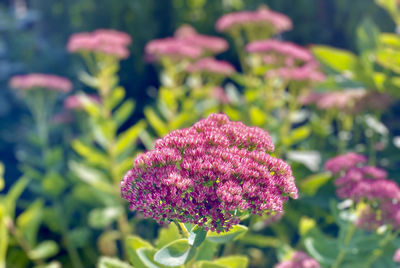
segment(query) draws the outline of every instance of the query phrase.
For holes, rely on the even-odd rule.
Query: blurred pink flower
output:
[[[75,110],[79,110],[83,109],[84,99],[82,99],[86,97],[91,101],[96,103],[100,103],[101,101],[100,97],[98,95],[92,94],[90,95],[84,95],[86,96],[78,95],[72,95],[66,98],[64,102],[64,107],[67,109]]]
[[[220,53],[227,50],[229,46],[227,41],[221,38],[217,37],[199,34],[193,27],[188,25],[184,25],[179,28],[175,33],[175,38],[186,41],[190,45],[199,47],[207,51],[214,53]]]
[[[129,201],[131,209],[137,210],[161,223],[168,220],[176,220],[205,226],[206,229],[221,231],[228,230],[234,225],[239,223],[240,219],[233,211],[238,210],[255,214],[274,211],[282,211],[283,202],[287,201],[289,197],[297,198],[297,190],[290,166],[282,160],[272,157],[268,152],[274,151],[274,146],[268,132],[256,127],[248,127],[240,122],[231,122],[225,114],[212,114],[206,119],[200,121],[187,129],[176,130],[156,141],[154,150],[138,155],[135,159],[134,168],[127,173],[121,183],[122,197]]]
[[[203,54],[203,50],[198,46],[194,46],[186,41],[181,39],[172,38],[157,39],[153,40],[148,43],[145,48],[145,51],[147,55],[157,59],[161,57],[168,57],[173,59],[180,60],[184,58],[188,58],[192,59],[199,58]]]
[[[54,75],[34,73],[24,75],[17,75],[12,77],[9,81],[9,85],[11,88],[23,90],[29,90],[37,88],[41,88],[49,90],[53,90],[63,92],[68,92],[72,90],[72,83],[66,78]]]
[[[227,76],[232,74],[236,72],[234,66],[229,63],[230,62],[217,60],[215,59],[210,57],[208,58],[204,58],[197,61],[187,66],[187,71],[191,73],[196,72],[208,72],[206,73],[225,75]]]
[[[220,87],[214,87],[212,91],[213,97],[214,97],[222,104],[229,104],[230,102],[230,100],[225,91],[224,88]]]
[[[220,32],[224,32],[229,31],[236,27],[251,26],[253,25],[258,26],[264,26],[268,27],[270,31],[274,34],[283,32],[292,29],[292,22],[289,17],[283,14],[276,12],[272,11],[267,8],[260,8],[255,11],[244,11],[231,13],[224,15],[217,20],[216,26],[216,30]]]
[[[132,41],[130,36],[126,33],[114,30],[104,29],[100,29],[93,32],[87,32],[77,33],[70,36],[67,46],[67,50],[72,53],[81,51],[101,53],[114,56],[118,58],[124,59],[129,57],[129,51],[127,47]]]
[[[281,262],[276,265],[275,264],[275,268],[319,268],[321,267],[319,263],[314,259],[312,258],[306,253],[302,251],[298,251],[293,254],[291,260]]]
[[[300,67],[284,67],[277,69],[268,71],[267,73],[267,77],[278,77],[288,81],[292,81],[313,82],[323,82],[325,79],[325,75],[321,72],[315,68],[313,64],[306,64]]]
[[[344,170],[345,171],[350,168],[358,165],[359,164],[364,163],[368,160],[365,156],[351,152],[350,152],[345,154],[337,156],[332,158],[327,161],[326,162],[324,166],[325,170],[327,170],[333,173],[339,173],[339,172]]]
[[[293,60],[304,62],[314,61],[314,57],[309,50],[298,45],[294,43],[275,40],[276,39],[269,39],[265,40],[255,41],[246,45],[246,51],[250,53],[258,53],[272,55],[278,55],[286,59]],[[287,64],[288,62],[284,62],[288,65],[294,65],[292,64]]]
[[[400,249],[397,249],[393,257],[393,261],[394,261],[398,263],[400,263]]]

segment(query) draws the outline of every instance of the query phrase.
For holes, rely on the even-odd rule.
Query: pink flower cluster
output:
[[[393,257],[393,261],[394,261],[398,263],[400,263],[400,249],[397,249]]]
[[[72,90],[72,83],[66,78],[54,75],[34,73],[24,75],[17,75],[12,77],[9,82],[9,85],[11,88],[23,90],[29,90],[37,88],[41,88],[49,90],[53,90],[63,92],[68,92]]]
[[[315,82],[323,82],[325,79],[325,75],[317,69],[315,64],[314,64],[309,63],[299,67],[284,67],[273,70],[267,72],[267,77],[279,77],[284,80],[289,81]]]
[[[229,45],[227,41],[221,38],[217,37],[200,34],[192,27],[188,25],[184,25],[176,30],[174,35],[176,39],[182,40],[186,42],[190,45],[199,47],[204,50],[216,54],[226,51],[228,49]]]
[[[290,197],[297,198],[297,190],[290,166],[282,160],[267,154],[275,149],[268,132],[256,127],[248,127],[240,122],[231,122],[225,114],[212,114],[206,119],[200,121],[187,129],[176,130],[155,142],[155,149],[137,156],[134,162],[134,168],[127,173],[121,183],[122,197],[129,201],[131,209],[140,211],[147,217],[151,217],[160,223],[173,220],[201,225],[208,229],[220,231],[228,230],[240,221],[239,214],[245,212],[256,214],[274,211],[282,211],[282,204]]]
[[[269,10],[268,8],[260,8],[255,11],[246,11],[230,13],[222,16],[223,17],[219,18],[216,24],[216,31],[222,32],[231,31],[232,29],[251,26],[264,26],[268,27],[269,31],[274,34],[283,32],[292,29],[292,22],[289,17],[283,14]]]
[[[67,46],[67,50],[72,53],[77,52],[91,52],[100,53],[113,56],[117,58],[124,59],[129,57],[129,51],[127,47],[132,41],[130,36],[126,33],[114,30],[100,29],[93,32],[87,32],[77,33],[70,36]]]
[[[97,95],[91,94],[93,95],[80,96],[82,95],[72,95],[66,98],[64,102],[64,106],[66,109],[75,110],[82,110],[84,106],[84,99],[85,97],[89,99],[88,100],[96,103],[100,103],[101,100],[99,96]]]
[[[302,96],[299,101],[305,105],[315,104],[319,109],[337,109],[347,111],[351,111],[355,106],[358,103],[362,100],[366,93],[365,89],[353,89],[355,90],[336,91],[332,91],[321,93],[311,92],[306,95]]]
[[[218,74],[227,76],[232,74],[235,73],[235,69],[233,65],[226,61],[222,61],[209,57],[207,57],[190,64],[187,66],[187,70],[189,73],[198,72],[204,72],[214,74]]]
[[[157,59],[161,57],[167,57],[175,60],[179,60],[187,58],[191,59],[195,59],[200,57],[206,53],[211,53],[215,54],[220,53],[228,49],[228,43],[224,39],[212,36],[199,34],[192,26],[185,25],[176,30],[174,37],[169,37],[161,39],[156,39],[149,42],[145,48],[145,52],[149,57]]]
[[[286,59],[291,59],[295,61],[306,62],[313,61],[314,58],[310,51],[296,44],[289,42],[280,41],[273,39],[264,40],[256,41],[250,43],[246,45],[246,51],[250,53],[260,53],[264,55],[273,55],[280,56]]]
[[[329,171],[335,174],[346,170],[359,164],[365,163],[368,159],[364,156],[356,153],[350,152],[349,153],[342,155],[337,156],[330,159],[325,163],[324,168]]]
[[[337,188],[337,196],[343,199],[350,199],[356,202],[362,201],[367,202],[367,206],[361,211],[360,216],[356,221],[356,225],[361,228],[368,229],[373,229],[385,223],[393,225],[396,229],[400,227],[400,196],[400,189],[394,181],[387,179],[387,172],[379,168],[373,166],[363,165],[366,161],[365,157],[361,155],[353,153],[349,153],[344,155],[338,156],[327,161],[325,165],[325,169],[335,174],[339,174],[339,178],[334,181]]]
[[[275,268],[319,268],[321,267],[319,263],[316,260],[312,258],[306,253],[302,251],[298,251],[293,254],[293,255],[291,260],[285,261],[282,262],[276,265],[275,264]]]

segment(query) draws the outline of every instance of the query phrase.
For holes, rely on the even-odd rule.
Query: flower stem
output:
[[[346,247],[345,247],[341,249],[337,257],[335,262],[332,267],[333,268],[339,268],[346,255]],[[350,242],[356,229],[355,225],[353,224],[351,224],[348,231],[347,232],[344,242],[344,246],[347,246]]]

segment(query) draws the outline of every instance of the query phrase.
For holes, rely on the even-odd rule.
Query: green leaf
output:
[[[315,195],[319,188],[326,184],[331,178],[331,174],[327,172],[323,172],[325,173],[314,174],[309,176],[300,182],[300,184],[301,192],[307,195],[311,196]]]
[[[400,49],[400,36],[396,34],[392,33],[383,33],[379,35],[379,42],[384,46],[390,47],[394,49]]]
[[[357,63],[357,56],[354,54],[348,51],[327,46],[316,45],[312,47],[312,51],[316,58],[329,67],[336,71],[340,73],[345,72],[353,72]]]
[[[227,266],[220,264],[215,263],[210,261],[200,261],[195,263],[194,268],[227,268]]]
[[[289,135],[290,136],[284,137],[282,137],[282,140],[285,145],[289,146],[297,143],[307,138],[308,138],[311,133],[311,128],[308,126],[303,126],[292,130]]]
[[[244,268],[248,267],[248,258],[245,256],[228,256],[230,257],[226,257],[220,258],[215,260],[214,263],[224,265],[225,267],[234,268]]]
[[[90,163],[96,165],[102,166],[106,166],[109,165],[109,159],[107,155],[96,148],[92,146],[85,144],[79,140],[75,139],[77,140],[72,141],[72,147],[78,154],[84,158]]]
[[[152,245],[148,242],[139,237],[135,236],[128,236],[125,240],[125,248],[128,255],[129,260],[135,268],[148,268],[145,263],[147,261],[143,261],[141,257],[138,254],[138,250],[141,249],[153,249]]]
[[[189,234],[188,242],[189,244],[190,245],[194,247],[199,247],[205,239],[207,235],[207,230],[206,232],[203,228],[196,225],[191,230]]]
[[[106,208],[99,208],[91,210],[88,217],[89,225],[93,228],[101,229],[106,227],[110,225],[115,221],[117,220],[119,216],[123,213],[123,208],[121,207],[108,207]]]
[[[262,110],[254,106],[253,106],[251,107],[250,108],[250,117],[252,124],[258,126],[262,126],[265,124],[266,120],[266,116]]]
[[[4,176],[4,164],[0,162],[0,191],[2,191],[3,190],[5,185]]]
[[[232,229],[227,232],[220,232],[222,233],[213,232],[209,231],[207,234],[207,240],[208,240],[215,243],[226,243],[238,238],[246,233],[248,229],[246,226],[240,225],[236,225],[232,227]]]
[[[112,110],[121,103],[125,96],[125,89],[122,87],[116,87],[116,88],[112,90],[112,92],[110,98],[105,100],[105,104],[108,109]]]
[[[400,73],[400,51],[390,48],[383,48],[385,49],[381,49],[376,52],[376,59],[379,64],[393,71],[393,72]]]
[[[250,234],[250,233],[245,235],[240,238],[240,242],[246,245],[257,246],[255,247],[264,248],[271,247],[276,248],[280,246],[282,242],[278,238],[270,236],[266,236],[258,234]]]
[[[137,146],[135,144],[139,136],[144,129],[145,129],[146,125],[145,121],[141,120],[140,121],[119,135],[116,144],[115,150],[117,155],[119,155],[129,148],[133,148]]]
[[[159,229],[159,233],[158,238],[155,244],[157,248],[161,248],[173,241],[182,238],[180,234],[179,230],[175,224],[170,224],[167,226]]]
[[[177,266],[182,265],[186,263],[195,256],[195,250],[190,246],[187,239],[180,239],[172,242],[168,244],[156,252],[154,256],[154,260],[158,263],[167,266]]]
[[[167,125],[159,118],[152,108],[148,107],[144,109],[144,113],[146,118],[148,122],[151,126],[156,132],[159,137],[161,137],[165,135],[169,132]]]
[[[137,254],[141,261],[142,261],[146,268],[156,268],[165,267],[162,265],[156,264],[154,261],[154,256],[157,251],[158,250],[147,248],[141,248],[137,250]]]
[[[59,195],[64,191],[67,186],[67,184],[64,178],[60,176],[61,175],[55,172],[51,172],[47,174],[46,174],[42,181],[42,187],[44,191],[50,195],[54,196],[58,196]]]
[[[118,126],[121,126],[131,115],[135,107],[135,105],[133,101],[131,100],[126,100],[113,114],[113,118]]]
[[[56,261],[52,261],[52,262],[41,265],[34,266],[33,268],[62,268],[62,264],[60,262]]]
[[[196,261],[202,260],[206,260],[207,261],[212,260],[217,250],[218,244],[205,240],[200,246],[197,250]]]
[[[373,50],[377,47],[379,36],[379,30],[376,25],[369,17],[363,19],[360,25],[358,26],[357,31],[357,45],[360,53]]]
[[[48,240],[42,242],[33,249],[32,250],[28,252],[28,255],[31,259],[36,260],[43,260],[52,257],[58,253],[59,252],[59,248],[56,242],[54,241]]]
[[[127,263],[120,260],[116,258],[112,258],[103,256],[101,257],[100,258],[97,267],[100,268],[133,268],[132,266]]]
[[[1,236],[0,243],[0,266],[1,268],[5,268],[6,266],[6,259],[8,246],[9,238],[7,227],[5,222],[4,218],[5,208],[3,208],[0,202],[0,238]]]
[[[88,184],[101,191],[110,193],[114,193],[113,188],[113,186],[109,183],[107,178],[102,172],[98,170],[79,163],[74,161],[70,161],[69,166],[70,168],[77,177]]]
[[[318,229],[314,228],[307,233],[304,240],[304,245],[308,253],[320,263],[324,265],[332,265],[335,261],[339,252],[338,241],[329,237],[328,237],[321,233]]]
[[[16,224],[19,230],[22,234],[27,243],[32,247],[36,244],[36,240],[38,231],[42,220],[42,211],[44,204],[43,200],[38,199],[34,202],[25,210],[18,216],[16,220]]]
[[[15,214],[15,208],[17,200],[20,196],[27,186],[30,180],[24,177],[20,177],[17,182],[13,184],[13,185],[7,194],[4,199],[4,204],[9,217],[13,219]]]

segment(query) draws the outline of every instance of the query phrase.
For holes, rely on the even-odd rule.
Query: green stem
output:
[[[388,233],[384,239],[380,241],[379,246],[379,248],[373,251],[371,256],[368,258],[367,263],[367,267],[371,267],[373,264],[384,252],[383,248],[390,242],[394,240],[400,233],[400,230],[397,231],[393,233],[392,232],[388,232]]]
[[[339,268],[343,260],[346,255],[346,247],[340,250],[337,258],[332,268]],[[347,246],[350,242],[356,229],[356,226],[353,224],[351,224],[349,229],[347,233],[344,241],[344,245]]]

